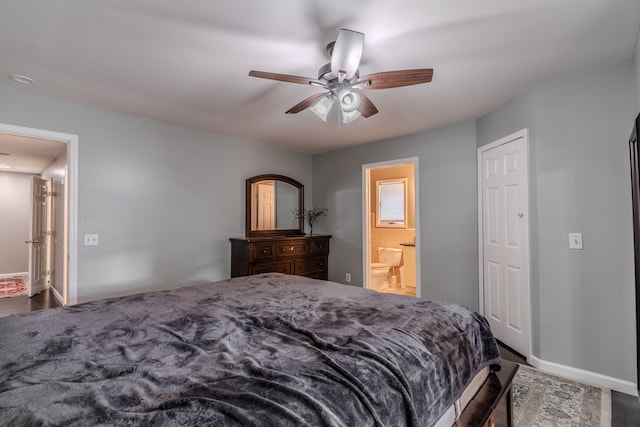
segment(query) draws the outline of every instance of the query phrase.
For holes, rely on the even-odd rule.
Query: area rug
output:
[[[5,298],[23,296],[27,295],[27,278],[24,276],[12,276],[10,277],[4,277],[0,278],[0,298]]]
[[[611,393],[609,389],[589,385],[572,380],[544,373],[531,367],[521,365],[513,381],[513,389],[514,425],[520,427],[534,426],[539,427],[561,427],[568,426],[611,427]]]

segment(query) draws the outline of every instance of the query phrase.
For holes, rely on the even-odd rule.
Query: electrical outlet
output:
[[[582,233],[569,233],[569,248],[572,249],[576,249],[580,250],[584,248],[583,247]]]
[[[84,246],[92,246],[99,245],[99,235],[97,234],[85,234],[84,237]]]
[[[351,275],[350,273],[346,273],[346,277],[345,279],[347,283],[350,283],[351,281]]]

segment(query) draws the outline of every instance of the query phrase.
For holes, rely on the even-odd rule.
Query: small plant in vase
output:
[[[308,234],[313,235],[313,226],[321,216],[325,216],[328,209],[324,208],[315,207],[311,209],[304,209],[301,211],[297,209],[293,211],[293,214],[296,219],[302,219],[307,222],[308,226],[309,224],[310,233]]]

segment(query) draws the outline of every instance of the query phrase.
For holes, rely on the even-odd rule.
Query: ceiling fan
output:
[[[250,71],[249,76],[286,82],[316,86],[328,91],[310,96],[286,111],[287,114],[295,114],[308,108],[321,119],[325,122],[334,102],[339,105],[343,123],[349,123],[361,116],[366,118],[376,114],[378,110],[370,99],[363,93],[361,89],[383,89],[427,83],[432,80],[433,72],[432,68],[388,71],[371,74],[359,77],[359,67],[364,45],[364,34],[359,32],[341,28],[335,41],[327,44],[327,52],[332,61],[320,68],[317,79],[262,71]]]

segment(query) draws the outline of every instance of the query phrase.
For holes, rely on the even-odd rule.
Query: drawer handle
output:
[[[306,251],[310,249],[309,248],[308,246],[304,246],[304,250]]]
[[[290,251],[294,251],[294,247],[292,246],[288,248],[281,248],[281,252],[284,252],[288,250]]]
[[[268,252],[268,250],[264,249],[260,252],[263,254],[267,254]]]

